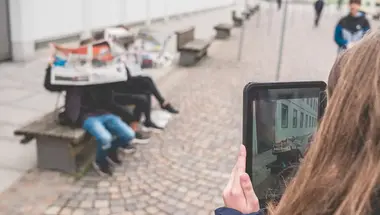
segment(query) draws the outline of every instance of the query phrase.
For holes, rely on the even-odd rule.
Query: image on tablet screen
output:
[[[264,92],[260,99],[254,101],[253,108],[253,148],[252,182],[259,198],[271,199],[283,192],[284,184],[289,178],[293,176],[306,151],[308,146],[317,127],[318,116],[319,96],[318,92],[311,91],[303,94],[291,92],[291,93],[276,90]]]

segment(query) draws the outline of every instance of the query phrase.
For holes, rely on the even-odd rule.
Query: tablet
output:
[[[248,83],[244,89],[243,128],[243,143],[246,147],[247,151],[247,155],[246,172],[250,175],[254,189],[262,205],[266,205],[267,201],[273,200],[278,201],[281,197],[284,190],[286,181],[290,179],[295,173],[312,139],[313,134],[317,128],[319,120],[323,114],[326,104],[326,83],[319,81],[311,82],[287,82],[265,83]]]

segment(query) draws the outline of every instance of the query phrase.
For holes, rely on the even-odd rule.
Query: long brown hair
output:
[[[380,182],[380,43],[380,32],[373,32],[363,38],[360,42],[340,56],[333,67],[329,80],[328,92],[330,95],[325,114],[309,150],[295,177],[289,184],[281,200],[277,206],[269,205],[270,215],[366,215],[372,212],[371,202],[374,198],[375,189]]]

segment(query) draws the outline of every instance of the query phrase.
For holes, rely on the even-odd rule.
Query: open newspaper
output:
[[[101,41],[95,43],[79,47],[80,48],[67,48],[53,44],[54,52],[52,61],[51,80],[51,84],[58,85],[69,85],[78,86],[102,84],[122,81],[126,81],[128,79],[128,75],[123,58],[123,55],[118,56],[111,52],[111,47],[108,41]]]

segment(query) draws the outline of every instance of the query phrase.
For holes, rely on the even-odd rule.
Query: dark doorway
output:
[[[9,10],[9,4],[8,0],[0,0],[0,61],[2,61],[11,59],[11,43],[10,39]]]
[[[276,106],[276,102],[272,101],[268,101],[260,100],[255,102],[256,125],[257,139],[257,143],[258,153],[262,153],[268,150],[271,150],[273,145],[275,142],[275,128]]]

